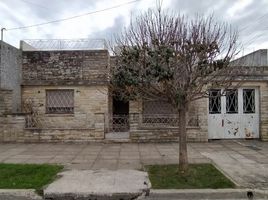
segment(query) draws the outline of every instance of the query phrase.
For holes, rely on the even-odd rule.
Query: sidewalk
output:
[[[119,144],[111,144],[93,143],[91,144],[0,144],[0,162],[9,163],[54,163],[63,164],[68,169],[86,169],[88,170],[103,169],[115,170],[120,169],[142,169],[142,165],[157,164],[173,164],[178,163],[178,155],[179,147],[178,143],[167,143],[133,144],[129,143]],[[207,143],[189,143],[188,147],[189,163],[202,163],[213,162],[222,171],[239,185],[243,187],[252,188],[268,188],[268,143],[256,141],[216,141]]]

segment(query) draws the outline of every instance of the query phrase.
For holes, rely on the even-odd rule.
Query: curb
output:
[[[36,194],[35,190],[31,189],[0,189],[0,200],[42,200],[43,198],[37,194]]]
[[[150,192],[149,197],[148,195],[147,199],[161,200],[159,199],[214,199],[268,199],[268,190],[254,189],[167,189],[159,190],[151,189]]]

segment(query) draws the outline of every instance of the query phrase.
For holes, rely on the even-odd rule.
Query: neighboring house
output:
[[[5,141],[85,141],[108,140],[137,141],[174,141],[178,139],[177,115],[168,103],[161,101],[132,101],[126,102],[114,97],[109,89],[109,80],[110,70],[114,63],[114,58],[110,56],[102,40],[81,40],[77,41],[67,40],[33,40],[31,41],[21,41],[21,50],[14,49],[13,59],[18,60],[19,69],[11,73],[16,77],[22,77],[21,82],[13,81],[15,88],[0,88],[0,140]],[[236,90],[227,92],[226,96],[218,96],[220,89],[211,90],[209,99],[201,99],[193,103],[189,110],[187,132],[189,141],[208,141],[208,139],[257,138],[268,140],[268,87],[267,83],[268,73],[268,67],[267,50],[260,50],[234,61],[253,72],[247,75],[247,81]],[[18,98],[22,102],[21,109],[24,114],[15,114],[14,109],[12,114],[9,108]],[[21,91],[21,96],[11,99],[12,95],[18,94],[17,89]],[[17,65],[10,64],[9,69],[17,69]],[[6,50],[1,49],[1,55],[5,55]]]
[[[19,112],[21,107],[21,103],[20,99],[21,95],[21,90],[20,86],[21,80],[21,51],[18,49],[4,42],[0,42],[0,90],[7,92],[11,90],[12,90],[12,104],[10,108],[13,112]]]

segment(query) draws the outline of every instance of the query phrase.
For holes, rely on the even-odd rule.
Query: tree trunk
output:
[[[184,107],[179,110],[179,165],[180,171],[187,171],[188,167],[188,163],[187,146],[187,141],[186,124],[186,107]]]

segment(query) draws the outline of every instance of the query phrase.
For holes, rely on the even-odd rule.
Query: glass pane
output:
[[[243,112],[246,113],[255,113],[255,90],[253,89],[243,89]]]
[[[221,113],[221,90],[210,90],[209,93],[209,113],[212,114],[216,114]]]
[[[238,91],[236,90],[226,90],[226,113],[233,114],[238,113]]]

